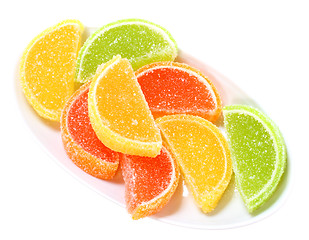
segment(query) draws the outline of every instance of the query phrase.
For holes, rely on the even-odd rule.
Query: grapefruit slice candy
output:
[[[126,19],[107,24],[99,29],[90,36],[84,44],[79,53],[76,75],[76,81],[81,83],[85,82],[93,77],[98,66],[112,59],[115,55],[119,55],[129,60],[134,70],[138,69],[142,66],[153,62],[162,61],[173,61],[177,54],[177,48],[176,43],[168,31],[161,27],[148,21],[137,19]]]
[[[111,179],[114,175],[118,167],[119,161],[122,156],[122,154],[111,150],[105,146],[103,144],[97,137],[91,126],[88,114],[88,92],[90,83],[86,83],[78,90],[74,94],[66,104],[61,117],[61,135],[65,150],[70,159],[80,168],[84,171],[93,176],[102,179]]]
[[[224,107],[223,111],[224,117],[224,123],[226,128],[229,144],[230,145],[237,187],[244,201],[247,208],[250,213],[262,206],[271,196],[277,187],[284,172],[287,155],[284,140],[278,128],[271,119],[259,110],[245,105],[232,105]]]
[[[137,81],[132,68],[128,60],[117,56],[109,62],[98,68],[98,71],[90,85],[88,102],[89,104],[89,113],[91,124],[99,139],[108,147],[116,151],[127,154],[153,157],[157,156],[160,152],[162,146],[162,142],[160,132],[155,123],[143,94]]]
[[[213,122],[217,119],[221,112],[222,108],[221,100],[217,90],[210,80],[198,70],[184,63],[170,62],[160,62],[147,65],[137,70],[136,75],[150,109],[152,112],[155,118],[165,115],[176,114],[189,114],[199,116]]]
[[[178,184],[179,176],[179,171],[175,161],[172,156],[165,147],[162,147],[161,153],[155,158],[135,156],[131,155],[125,155],[121,163],[122,172],[125,183],[125,198],[128,212],[131,214],[133,219],[139,219],[156,213],[164,207],[170,199],[175,191]]]
[[[170,148],[179,166],[184,177],[185,182],[188,186],[192,193],[196,203],[201,208],[203,212],[207,213],[213,210],[216,206],[230,181],[232,172],[232,165],[228,145],[226,140],[217,127],[210,122],[198,116],[180,114],[178,115],[169,115],[156,119],[157,124],[161,130],[164,139]]]
[[[80,47],[81,35],[84,26],[77,20],[67,20],[45,30],[30,42],[23,55],[20,66],[20,79],[22,88],[28,101],[35,110],[41,117],[56,121],[60,121],[61,112],[66,102],[74,92],[74,76],[78,51]]]

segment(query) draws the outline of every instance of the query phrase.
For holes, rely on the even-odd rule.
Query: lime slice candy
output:
[[[228,140],[231,150],[233,169],[235,174],[237,187],[248,210],[251,213],[265,203],[273,193],[277,187],[286,166],[286,161],[287,155],[284,140],[278,128],[269,117],[257,109],[243,105],[232,105],[223,108],[224,122],[226,128]]]
[[[75,81],[83,83],[92,78],[96,71],[98,66],[112,59],[114,56],[118,55],[129,60],[134,70],[136,70],[144,65],[159,61],[172,61],[176,58],[177,52],[177,48],[175,40],[172,37],[169,32],[160,26],[144,20],[136,19],[129,19],[125,20],[122,20],[108,24],[100,28],[90,36],[84,44],[79,53],[77,64]]]

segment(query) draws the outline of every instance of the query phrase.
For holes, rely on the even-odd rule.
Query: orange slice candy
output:
[[[162,141],[160,132],[155,123],[144,96],[134,74],[132,67],[127,59],[123,59],[118,55],[105,64],[100,66],[90,85],[88,102],[89,104],[89,115],[92,126],[98,137],[105,145],[114,150],[122,153],[143,156],[155,157],[159,154],[162,146]]]
[[[162,147],[161,152],[158,156],[154,158],[129,155],[125,155],[121,163],[122,172],[125,183],[125,198],[128,211],[134,220],[154,214],[163,208],[171,198],[177,187],[179,178],[179,171],[175,161],[165,147]]]
[[[95,177],[102,179],[111,179],[114,175],[118,167],[119,161],[122,154],[116,152],[106,147],[97,137],[90,123],[88,112],[88,92],[90,83],[86,83],[78,90],[74,94],[66,104],[61,117],[61,135],[65,150],[70,159],[80,168],[87,173]]]
[[[151,64],[145,66],[136,71],[136,75],[149,107],[155,118],[165,115],[176,114],[182,114],[182,113],[200,116],[210,121],[215,121],[221,113],[222,107],[221,100],[217,90],[210,80],[198,70],[184,63],[170,62],[159,62]]]
[[[202,118],[196,116],[180,114],[181,115],[171,115],[158,118],[156,122],[160,129],[165,140],[169,146],[183,174],[185,181],[192,193],[196,203],[205,213],[212,211],[216,206],[229,183],[232,172],[232,165],[229,148],[226,140],[216,126],[210,122]]]
[[[44,31],[30,42],[23,55],[20,66],[20,77],[22,88],[28,101],[31,105],[41,117],[56,121],[60,120],[61,112],[66,102],[74,92],[74,76],[78,51],[80,47],[81,35],[84,26],[77,20],[66,20]]]

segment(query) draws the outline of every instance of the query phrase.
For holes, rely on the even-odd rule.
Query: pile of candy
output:
[[[138,19],[128,19],[105,25],[92,34],[81,47],[83,26],[78,20],[66,20],[46,30],[39,35],[28,45],[21,60],[20,71],[21,84],[27,100],[41,117],[60,122],[63,144],[69,158],[81,169],[94,177],[106,180],[113,178],[120,165],[125,185],[125,197],[128,211],[134,220],[156,213],[167,204],[175,191],[181,173],[197,204],[205,214],[213,210],[224,193],[234,171],[238,190],[249,212],[253,212],[268,200],[277,187],[286,166],[286,151],[284,141],[278,128],[269,118],[259,110],[243,105],[222,106],[221,98],[215,86],[201,71],[184,63],[174,62],[177,55],[177,45],[170,33],[162,27],[147,21]],[[223,112],[227,140],[215,123]],[[75,91],[74,85],[83,85]]]

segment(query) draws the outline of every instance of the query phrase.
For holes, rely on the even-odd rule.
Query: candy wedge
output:
[[[139,19],[127,19],[114,22],[103,26],[90,36],[84,44],[79,53],[76,75],[76,81],[83,83],[92,78],[94,75],[98,66],[112,59],[114,56],[119,55],[129,60],[134,70],[138,69],[142,66],[153,62],[162,61],[173,61],[177,54],[177,47],[175,41],[167,30],[151,22]]]
[[[78,20],[67,20],[45,30],[30,42],[23,55],[20,66],[20,79],[22,88],[28,101],[35,110],[41,117],[56,121],[60,120],[61,112],[66,102],[74,92],[74,78],[77,56],[80,47],[81,35],[83,30],[83,26]]]
[[[154,157],[159,154],[162,146],[162,141],[160,132],[155,123],[144,96],[137,81],[132,68],[128,60],[116,55],[112,60],[100,67],[90,85],[88,102],[89,104],[89,113],[91,124],[99,139],[109,148],[122,153],[134,155]]]
[[[259,110],[245,105],[232,105],[224,107],[224,122],[226,129],[232,156],[233,164],[233,169],[235,173],[237,187],[250,213],[262,206],[271,196],[277,187],[284,172],[287,155],[284,140],[278,128],[271,119]]]
[[[178,184],[179,174],[178,166],[172,156],[165,147],[162,147],[161,153],[156,158],[134,156],[132,155],[125,155],[121,163],[122,172],[125,183],[125,196],[127,208],[133,219],[139,219],[156,213],[164,207],[170,199],[175,191]]]
[[[80,168],[87,173],[95,177],[102,179],[111,179],[115,174],[122,154],[114,151],[106,147],[97,137],[90,123],[90,120],[88,114],[88,92],[90,83],[86,83],[79,89],[78,89],[68,101],[63,109],[60,123],[61,129],[61,135],[65,151],[70,159]]]
[[[184,63],[170,62],[159,62],[144,66],[135,72],[139,83],[145,96],[147,102],[155,118],[172,114],[188,114],[200,116],[212,122],[216,121],[220,114],[222,109],[221,99],[217,90],[210,80],[198,70]]]
[[[232,166],[229,149],[227,142],[217,127],[210,122],[200,117],[189,115],[178,114],[180,115],[169,115],[156,119],[156,123],[161,130],[164,139],[174,155],[184,177],[185,181],[192,193],[196,203],[205,213],[211,212],[216,206],[229,183],[232,172]]]

